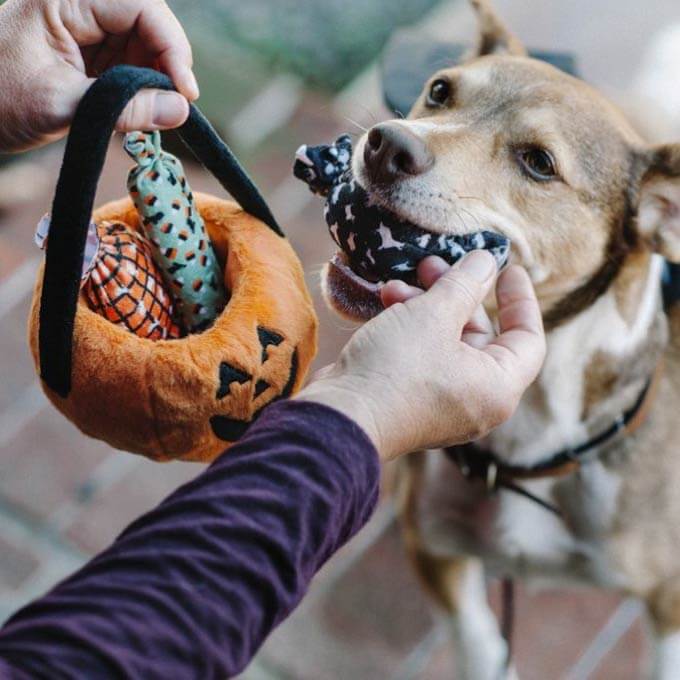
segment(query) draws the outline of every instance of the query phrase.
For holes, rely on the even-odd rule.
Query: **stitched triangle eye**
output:
[[[262,326],[258,326],[257,330],[259,341],[262,347],[262,355],[261,360],[263,364],[268,358],[267,346],[271,345],[278,346],[283,342],[284,338],[283,336],[273,331]]]
[[[280,394],[259,408],[253,415],[251,421],[230,418],[226,416],[217,415],[210,418],[211,429],[216,436],[224,441],[233,442],[239,439],[259,416],[264,408],[270,404],[290,396],[297,378],[299,367],[299,357],[297,348],[292,352],[290,370],[287,382]],[[261,379],[256,382],[254,399],[265,392],[272,385]],[[224,370],[230,369],[237,371],[239,375],[246,378],[240,382],[247,382],[251,377],[244,372],[234,368],[223,362]],[[219,371],[223,370],[221,366]]]
[[[253,378],[246,372],[231,365],[226,362],[221,362],[219,369],[219,376],[220,384],[216,394],[216,398],[221,399],[228,395],[230,390],[230,383],[237,382],[242,385]]]
[[[259,379],[255,386],[254,394],[254,398],[258,397],[270,387],[270,384],[264,380]]]

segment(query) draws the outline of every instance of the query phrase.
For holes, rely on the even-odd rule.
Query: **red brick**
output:
[[[36,519],[46,521],[63,504],[73,499],[80,484],[84,483],[92,470],[113,450],[105,444],[84,436],[68,421],[50,405],[41,411],[15,440],[0,452],[0,494]]]
[[[39,564],[39,560],[27,550],[14,545],[0,535],[0,593],[4,590],[16,590],[30,577]]]
[[[30,297],[26,296],[24,300],[10,311],[0,322],[0,360],[1,364],[0,395],[0,414],[16,400],[23,390],[35,381],[35,373],[27,342],[27,322]]]
[[[279,669],[283,675],[301,680],[317,680],[321,678],[385,678],[395,671],[414,646],[430,628],[432,624],[426,601],[406,560],[397,529],[393,527],[384,534],[346,574],[327,592],[325,579],[332,578],[333,560],[311,589],[307,600],[280,628],[264,646],[262,656],[264,663]]]
[[[592,676],[592,680],[610,680],[614,678],[618,680],[636,680],[644,675],[643,671],[647,668],[649,661],[649,647],[643,624],[640,620],[623,636],[607,655],[600,666]]]
[[[194,463],[155,463],[139,457],[139,466],[134,467],[118,482],[98,495],[93,503],[85,505],[66,532],[67,538],[81,549],[90,553],[95,553],[108,546],[119,533],[130,523],[146,511],[152,508],[183,483],[196,476],[204,466]],[[130,456],[133,454],[117,453],[121,456]]]
[[[520,586],[518,590],[516,613],[516,630],[514,638],[515,659],[520,676],[529,680],[543,680],[549,677],[560,677],[572,666],[618,606],[620,599],[615,593],[596,589],[583,589],[553,590],[534,593],[528,593]]]

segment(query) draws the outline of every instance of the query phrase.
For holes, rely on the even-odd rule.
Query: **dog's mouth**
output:
[[[398,279],[418,286],[417,268],[420,261],[429,256],[439,256],[452,265],[470,251],[480,248],[489,251],[495,258],[499,269],[505,265],[509,256],[510,240],[492,229],[463,234],[437,234],[400,217],[388,207],[383,199],[368,192],[351,174],[352,145],[349,136],[343,134],[334,144],[311,147],[304,145],[297,150],[294,174],[307,183],[313,192],[327,197],[324,213],[329,231],[339,250],[326,269],[325,292],[331,306],[344,315],[357,320],[367,320],[381,311],[380,288],[386,280]]]
[[[452,265],[470,251],[480,249],[488,250],[495,258],[499,269],[507,263],[510,246],[510,240],[492,229],[459,235],[434,233],[403,219],[376,202],[355,180],[348,176],[345,181],[337,184],[329,193],[325,213],[329,231],[339,250],[331,260],[326,271],[326,294],[333,307],[344,315],[359,320],[367,320],[383,310],[379,290],[387,280],[398,279],[418,287],[417,266],[426,256],[437,255]]]

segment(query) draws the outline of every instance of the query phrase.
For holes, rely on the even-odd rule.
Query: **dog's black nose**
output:
[[[389,122],[374,126],[368,133],[367,139],[364,149],[364,162],[369,179],[377,184],[389,184],[404,177],[422,174],[434,164],[434,157],[424,140],[410,130],[405,125],[394,122]]]

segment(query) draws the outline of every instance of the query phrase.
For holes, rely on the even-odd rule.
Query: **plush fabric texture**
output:
[[[463,235],[434,234],[400,218],[371,201],[367,193],[353,178],[351,167],[352,147],[349,135],[342,135],[334,144],[312,147],[304,145],[297,150],[294,171],[295,176],[305,181],[313,192],[326,197],[325,218],[332,238],[346,256],[350,267],[361,277],[372,282],[399,279],[416,284],[416,269],[419,262],[427,256],[436,255],[453,264],[469,251],[476,249],[487,249],[495,258],[500,269],[507,262],[510,246],[509,238],[488,229]]]
[[[137,164],[129,172],[127,183],[129,193],[137,209],[155,261],[162,273],[166,288],[175,302],[175,308],[184,328],[191,333],[200,332],[209,326],[223,309],[227,298],[218,261],[200,213],[196,209],[192,192],[180,161],[162,149],[160,132],[132,132],[125,136],[124,148]]]
[[[164,287],[162,276],[153,259],[148,241],[135,230],[122,223],[105,221],[95,226],[98,237],[98,249],[92,260],[92,265],[84,281],[82,290],[90,308],[113,323],[121,326],[140,337],[156,340],[180,337],[180,329],[173,320],[173,304]]]
[[[157,341],[142,339],[90,310],[84,295],[79,296],[73,334],[72,390],[66,399],[42,383],[47,395],[59,410],[72,420],[84,433],[109,442],[112,446],[141,454],[157,460],[211,460],[244,431],[264,406],[299,389],[316,351],[317,321],[299,261],[287,240],[233,203],[207,195],[195,194],[196,202],[225,275],[225,286],[233,295],[217,321],[206,331],[177,340]],[[96,209],[92,217],[96,222],[115,221],[139,230],[138,214],[129,198]],[[35,364],[39,368],[39,320],[42,279],[40,271],[30,316],[30,345]]]

